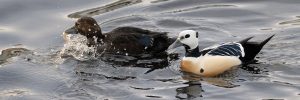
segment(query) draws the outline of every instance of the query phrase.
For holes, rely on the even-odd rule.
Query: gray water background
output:
[[[164,100],[185,99],[234,100],[282,99],[291,100],[296,100],[300,98],[300,33],[300,0],[118,0],[1,0],[0,3],[0,49],[2,52],[0,58],[0,99],[19,100],[55,100],[59,99],[68,100],[80,99],[91,100],[101,100],[105,99],[114,100],[136,100],[153,99]],[[114,65],[99,61],[79,61],[75,59],[64,59],[60,58],[59,52],[64,46],[64,42],[61,35],[64,30],[72,26],[78,17],[87,15],[94,17],[98,22],[104,32],[108,32],[113,29],[122,26],[133,26],[155,31],[162,31],[169,32],[169,37],[175,37],[181,31],[187,29],[192,29],[197,30],[200,34],[200,47],[204,47],[223,42],[236,41],[251,36],[255,36],[254,41],[259,41],[273,34],[277,35],[266,45],[258,56],[259,64],[255,64],[249,65],[261,70],[257,72],[249,71],[239,68],[226,75],[214,78],[206,78],[192,82],[178,71],[179,60],[170,62],[169,66],[163,69],[159,69],[147,74],[143,74],[150,69],[135,66],[127,67],[114,67]]]

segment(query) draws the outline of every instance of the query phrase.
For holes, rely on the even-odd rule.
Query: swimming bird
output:
[[[254,60],[255,56],[260,52],[263,47],[274,35],[273,35],[261,42],[249,42],[249,40],[254,37],[251,37],[247,38],[238,42],[230,42],[212,46],[202,49],[204,50],[199,50],[198,43],[198,41],[199,33],[193,30],[185,30],[181,32],[180,32],[177,39],[176,40],[173,44],[169,46],[168,50],[181,46],[184,46],[185,48],[186,53],[184,58],[182,59],[180,64],[180,68],[183,72],[187,72],[195,74],[206,77],[210,77],[219,75],[235,66],[237,66],[243,64],[247,64]]]
[[[68,29],[63,33],[65,41],[68,42],[68,40],[67,35],[72,34],[80,34],[86,37],[87,39],[87,44],[90,48],[90,46],[94,46],[97,48],[97,52],[101,53],[105,52],[106,53],[121,55],[140,56],[140,54],[145,54],[158,55],[158,56],[167,49],[169,45],[173,43],[175,39],[168,38],[166,32],[156,32],[143,29],[134,27],[121,27],[114,29],[111,31],[107,33],[102,34],[101,28],[99,26],[96,20],[91,17],[82,17],[77,20],[75,24],[72,28]]]

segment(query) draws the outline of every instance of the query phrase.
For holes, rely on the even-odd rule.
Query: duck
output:
[[[199,50],[199,44],[198,42],[199,34],[197,31],[193,30],[185,30],[181,32],[180,32],[175,42],[168,47],[168,51],[169,51],[180,46],[183,46],[185,50],[185,56],[181,59],[180,64],[180,70],[184,72],[190,73],[202,76],[203,77],[212,77],[217,76],[231,69],[235,66],[244,65],[244,64],[248,64],[254,61],[255,56],[259,53],[265,44],[271,40],[271,38],[275,36],[275,34],[272,35],[261,42],[250,42],[249,40],[253,38],[254,37],[249,37],[237,42],[228,42],[210,46],[201,50]]]
[[[176,39],[172,39],[167,36],[167,32],[157,32],[130,26],[119,27],[111,31],[106,33],[102,33],[100,26],[94,18],[85,16],[80,18],[76,21],[74,26],[70,28],[63,32],[63,36],[66,43],[67,42],[69,41],[67,37],[67,35],[74,34],[79,34],[87,38],[87,46],[90,47],[96,47],[98,53],[102,53],[104,52],[109,54],[118,55],[122,55],[139,56],[142,54],[147,54],[159,56],[166,51],[170,44],[172,44],[175,40]]]

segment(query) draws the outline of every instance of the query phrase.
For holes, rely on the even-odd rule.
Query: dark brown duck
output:
[[[96,20],[90,17],[82,17],[76,21],[75,26],[65,31],[65,32],[64,36],[68,34],[80,34],[86,37],[88,42],[87,45],[90,46],[96,46],[98,54],[99,53],[103,53],[103,52],[111,54],[123,55],[138,56],[141,54],[160,55],[160,54],[165,52],[165,51],[172,42],[174,42],[174,39],[168,38],[166,32],[156,32],[134,27],[120,27],[115,29],[110,32],[106,33],[102,33],[101,29],[97,23]]]

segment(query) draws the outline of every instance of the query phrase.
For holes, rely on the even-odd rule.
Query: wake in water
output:
[[[60,54],[63,58],[66,57],[70,56],[73,57],[78,60],[83,61],[89,60],[96,59],[96,48],[94,47],[89,47],[85,44],[87,44],[87,40],[85,36],[78,34],[68,34],[66,38],[68,38],[69,41],[64,44],[64,46],[61,51]]]

